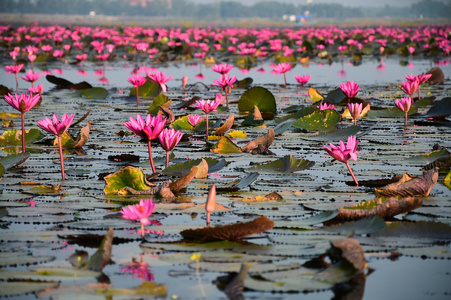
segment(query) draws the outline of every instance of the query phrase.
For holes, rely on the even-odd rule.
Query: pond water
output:
[[[147,197],[105,195],[103,176],[113,173],[122,166],[129,165],[141,168],[145,174],[151,174],[146,145],[134,136],[122,136],[117,133],[126,129],[123,123],[137,113],[144,114],[153,100],[149,98],[142,99],[138,109],[134,97],[129,96],[130,86],[127,79],[134,67],[132,62],[107,63],[105,73],[101,75],[96,64],[87,62],[82,76],[79,67],[67,64],[36,65],[72,82],[83,81],[109,89],[107,99],[88,99],[79,95],[77,91],[57,90],[42,77],[37,81],[45,86],[43,103],[25,114],[25,128],[37,128],[36,121],[53,114],[75,113],[75,121],[91,109],[89,116],[72,130],[75,135],[87,120],[92,122],[89,139],[82,149],[64,149],[66,180],[61,181],[57,148],[41,141],[27,146],[31,155],[24,163],[7,171],[0,182],[0,207],[7,208],[0,222],[0,287],[8,288],[6,278],[22,278],[58,282],[59,289],[33,289],[28,281],[23,287],[42,291],[36,295],[28,294],[14,295],[13,299],[51,298],[56,299],[106,299],[105,295],[95,294],[90,288],[101,288],[106,279],[116,289],[130,289],[142,283],[140,275],[159,285],[166,286],[166,299],[227,299],[226,295],[215,286],[214,281],[225,274],[226,267],[238,271],[240,261],[252,262],[262,268],[266,265],[286,271],[299,269],[299,265],[325,252],[331,240],[348,236],[351,232],[363,247],[368,265],[373,269],[350,299],[449,299],[451,273],[450,225],[451,221],[451,189],[443,181],[447,172],[440,174],[439,180],[428,197],[421,197],[424,206],[386,221],[386,229],[376,230],[373,224],[343,224],[351,229],[321,232],[329,226],[319,222],[303,226],[295,224],[324,212],[376,198],[373,188],[346,184],[352,179],[343,164],[332,162],[322,147],[340,139],[318,139],[315,132],[303,132],[292,127],[276,138],[270,149],[275,155],[220,154],[208,151],[202,132],[184,131],[191,136],[175,147],[173,165],[190,159],[211,158],[227,161],[225,167],[203,179],[194,179],[173,202],[154,197],[158,207],[152,217],[156,224],[147,227],[164,233],[147,233],[145,243],[134,232],[139,226],[118,216],[119,208]],[[438,63],[431,59],[411,59],[387,58],[382,62],[374,58],[364,58],[362,65],[354,66],[347,59],[329,64],[319,60],[313,60],[307,65],[297,65],[288,75],[288,85],[283,87],[283,75],[271,74],[272,67],[268,61],[244,73],[235,68],[231,72],[240,79],[253,77],[253,86],[264,86],[275,96],[278,113],[275,120],[266,120],[264,126],[240,126],[246,115],[239,112],[236,104],[245,90],[235,88],[230,96],[231,108],[210,114],[213,120],[224,120],[234,112],[236,128],[247,132],[247,138],[232,139],[240,146],[276,127],[276,118],[288,115],[284,108],[294,105],[311,105],[307,89],[295,84],[294,75],[312,75],[310,84],[324,95],[335,89],[343,82],[353,80],[360,84],[359,97],[382,109],[393,107],[394,98],[402,97],[398,85],[405,80],[404,75],[424,73]],[[451,128],[449,119],[435,122],[424,116],[433,104],[418,108],[417,114],[410,116],[408,129],[403,128],[403,117],[364,117],[357,120],[360,127],[358,161],[350,163],[358,181],[385,179],[406,172],[413,175],[421,175],[421,169],[430,162],[427,158],[408,161],[411,157],[430,153],[436,143],[444,149],[451,149]],[[311,169],[291,172],[260,171],[257,180],[237,192],[218,192],[217,203],[227,207],[227,211],[213,213],[212,226],[230,224],[263,216],[275,221],[275,228],[243,245],[230,244],[205,247],[201,244],[166,244],[181,239],[179,233],[182,229],[204,227],[205,211],[199,205],[204,204],[211,184],[223,186],[252,172],[253,165],[278,159],[290,155],[316,162]],[[177,105],[194,96],[211,99],[220,91],[210,84],[219,77],[210,67],[192,62],[153,66],[175,78],[168,85],[168,95],[176,117],[183,117],[188,111],[174,109]],[[92,257],[108,227],[114,228],[114,236],[119,238],[112,247],[112,263],[103,269],[103,281],[92,274],[78,274],[67,259],[77,251],[85,251]],[[243,293],[245,299],[331,299],[335,294],[329,287],[309,293],[272,293],[263,283],[261,289],[247,290]],[[438,100],[451,96],[449,77],[451,66],[448,59],[442,59],[440,65],[447,78],[444,85],[425,86],[421,92]],[[43,268],[47,271],[53,267],[62,267],[73,271],[68,276],[31,273],[30,269]],[[283,201],[247,202],[242,199],[266,195],[274,191],[282,195]],[[108,159],[108,155],[119,155],[124,153],[138,155],[141,161],[134,163],[120,162]],[[163,170],[163,150],[156,142],[152,146],[158,172]],[[197,276],[195,262],[190,259],[192,253],[202,253],[206,263]],[[189,76],[189,83],[202,82],[210,88],[196,84],[188,91],[181,89],[181,76]],[[14,76],[1,73],[1,84],[14,88]],[[2,156],[20,152],[18,146],[2,145]],[[142,260],[148,265],[138,270],[127,267]],[[160,185],[164,180],[177,178],[160,174],[154,182]],[[0,104],[0,112],[14,112],[3,100]],[[352,120],[343,117],[337,127],[348,127]],[[61,184],[61,189],[52,190],[41,186]],[[93,234],[72,240],[66,235]],[[264,274],[279,286],[272,271]],[[19,87],[22,92],[29,84],[21,80]],[[397,223],[406,226],[398,230],[390,226]],[[19,129],[20,120],[16,118],[14,128]],[[21,261],[14,258],[21,255],[27,258]],[[337,299],[344,299],[345,295],[336,295]],[[195,78],[201,72],[205,78]],[[122,300],[132,296],[117,296]],[[185,205],[192,202],[196,207]]]

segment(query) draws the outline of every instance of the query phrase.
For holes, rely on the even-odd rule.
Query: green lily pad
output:
[[[5,170],[4,166],[0,163],[0,177],[3,177]]]
[[[361,129],[361,127],[352,125],[352,126],[347,127],[323,134],[313,136],[305,137],[301,136],[301,138],[303,138],[311,140],[322,141],[333,142],[337,142],[341,140],[345,140],[351,135],[356,135]]]
[[[254,65],[257,63],[255,62],[257,62],[255,57],[247,55],[242,55],[244,56],[241,56],[234,58],[234,65],[241,69],[248,69]]]
[[[30,157],[30,153],[18,153],[20,154],[15,154],[9,155],[0,159],[0,165],[6,170],[16,166],[19,165],[25,161]]]
[[[83,269],[73,269],[58,267],[39,267],[31,269],[32,273],[30,275],[36,275],[48,277],[53,277],[51,276],[59,277],[78,278],[76,277],[89,278],[95,278],[102,274],[98,271],[87,270]]]
[[[188,160],[187,162],[175,164],[170,166],[162,171],[163,174],[171,176],[182,176],[186,174],[190,171],[193,166],[198,166],[201,162],[202,159],[197,159],[195,160]],[[213,172],[217,172],[225,166],[225,159],[219,160],[212,158],[204,158],[208,165],[208,171],[209,173]]]
[[[411,164],[420,165],[425,165],[433,162],[437,160],[438,159],[448,157],[450,156],[450,153],[446,150],[437,150],[432,152],[425,154],[414,156],[407,159],[407,162]]]
[[[292,155],[287,155],[282,158],[277,160],[260,165],[254,166],[248,169],[260,171],[290,173],[311,168],[315,163],[311,161],[303,159],[298,159]]]
[[[318,109],[315,104],[311,106],[303,107],[295,110],[297,111],[283,117],[281,117],[275,120],[275,124],[279,124],[288,120],[294,119],[295,121],[300,118],[305,116],[309,115],[318,110]]]
[[[296,121],[296,119],[289,119],[287,120],[282,122],[277,125],[274,129],[275,135],[281,135],[293,125]]]
[[[147,190],[151,188],[147,183],[143,171],[139,168],[128,166],[122,168],[116,172],[105,177],[106,185],[104,191],[106,195],[117,194],[121,194],[121,189],[127,186],[139,191]]]
[[[253,79],[249,77],[247,77],[243,79],[235,82],[234,87],[235,88],[246,88],[250,86],[253,83]]]
[[[279,227],[294,228],[304,227],[321,223],[328,221],[332,219],[338,215],[338,210],[334,210],[332,211],[328,211],[322,212],[311,217],[299,220],[285,221],[286,220],[281,221],[275,220],[275,228]]]
[[[20,130],[12,129],[4,132],[3,133],[0,137],[0,145],[4,146],[11,145],[22,145],[22,131]],[[44,136],[41,132],[40,130],[33,128],[29,129],[25,129],[25,142],[26,144],[30,144],[39,140],[43,138]]]
[[[106,99],[107,95],[108,97],[108,92],[105,88],[99,87],[94,87],[92,88],[81,90],[81,94],[85,96],[89,99]]]
[[[441,100],[432,107],[429,110],[426,115],[427,117],[438,118],[443,118],[447,116],[451,115],[451,97],[446,97]]]
[[[357,235],[368,234],[378,232],[386,227],[386,224],[383,218],[376,216],[371,218],[363,219],[353,222],[347,222],[339,225],[335,225],[327,227],[322,228],[321,231],[329,232],[338,233],[343,236],[351,234]]]
[[[70,148],[70,149],[83,147],[82,146],[88,141],[91,127],[90,122],[87,122],[87,125],[82,128],[76,138],[73,138],[67,131],[61,136],[63,148]],[[53,144],[56,148],[58,145],[58,138],[55,138]]]
[[[275,58],[275,63],[294,63],[296,62],[296,58],[294,54],[293,54],[289,56],[280,55]],[[292,68],[294,67],[292,64]]]
[[[160,86],[158,83],[148,80],[143,84],[143,85],[138,88],[138,91],[139,97],[155,97],[160,94],[159,93]],[[136,96],[136,89],[137,88],[133,87],[130,91],[130,95],[132,96]]]
[[[238,102],[238,108],[240,112],[247,111],[253,111],[255,105],[261,112],[270,112],[276,114],[277,112],[276,103],[274,95],[268,90],[264,87],[256,86],[246,91],[241,97]]]
[[[176,130],[192,130],[193,128],[193,126],[188,122],[188,118],[189,117],[185,116],[181,118],[179,118],[173,122],[170,126],[172,128]]]
[[[334,129],[336,124],[341,118],[340,114],[336,110],[332,109],[322,110],[323,111],[317,110],[312,113],[312,114],[304,116],[298,119],[293,125],[295,127],[306,130],[311,131],[330,131]]]
[[[34,264],[46,262],[54,260],[56,258],[53,256],[32,256],[31,253],[5,252],[0,252],[0,267],[23,265],[25,265]]]
[[[160,94],[154,98],[152,103],[147,111],[148,114],[154,115],[154,116],[158,114],[159,110],[159,106],[164,104],[168,102],[169,98],[164,94]]]
[[[397,108],[398,107],[392,107],[394,108],[390,108],[379,110],[375,110],[373,109],[369,111],[367,117],[370,118],[400,118],[405,116],[404,112]],[[408,113],[409,116],[414,114],[417,113],[418,109],[417,107],[413,106],[412,105]]]
[[[8,119],[18,118],[22,116],[21,115],[20,113],[12,113],[0,112],[0,118],[1,120]]]
[[[218,142],[217,144],[213,145],[213,147],[211,149],[212,152],[221,153],[240,153],[242,152],[239,147],[238,147],[234,144],[232,140],[231,140],[226,136],[222,136]]]
[[[44,282],[38,281],[40,282],[21,281],[17,282],[13,281],[7,282],[0,282],[0,296],[9,296],[25,294],[30,293],[36,293],[43,290],[52,289],[58,287],[59,283],[57,282]]]
[[[324,102],[331,102],[336,104],[340,103],[347,98],[347,97],[340,88],[338,88],[328,93],[326,97],[324,98]]]

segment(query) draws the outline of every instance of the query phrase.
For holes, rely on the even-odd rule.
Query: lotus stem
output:
[[[420,91],[420,84],[418,87],[418,100],[421,100]]]
[[[284,77],[285,87],[287,85],[286,74],[287,73],[283,73]]]
[[[139,107],[139,97],[138,86],[136,86],[136,95],[137,107]]]
[[[151,140],[148,140],[148,150],[150,162],[153,174],[154,173],[156,173],[156,169],[155,168],[153,159],[151,149]]]
[[[206,140],[208,141],[209,124],[208,113],[206,115]]]
[[[65,180],[65,177],[64,162],[62,148],[62,140],[61,135],[58,135],[58,142],[60,158],[61,170],[62,176],[62,180]]]
[[[354,124],[356,127],[357,119],[357,118],[354,118]]]
[[[406,110],[405,115],[405,128],[407,128],[407,121],[408,115],[407,117],[408,113]]]
[[[209,212],[207,212],[206,225],[209,226],[210,226],[210,217],[211,213]]]
[[[166,165],[165,163],[166,169],[169,165],[169,155],[170,151],[166,151]]]
[[[24,112],[21,113],[21,118],[22,134],[22,153],[25,153],[26,152],[25,141],[25,133],[24,116]]]
[[[18,89],[18,80],[17,73],[13,73],[15,74],[16,86],[16,92]]]
[[[353,171],[352,171],[350,166],[348,161],[347,163],[346,161],[346,165],[357,187],[359,185],[357,180],[354,175]]]
[[[227,108],[229,108],[228,93],[227,89],[225,93],[226,99]]]
[[[144,239],[145,233],[144,228],[144,224],[141,223],[141,229],[142,239]]]

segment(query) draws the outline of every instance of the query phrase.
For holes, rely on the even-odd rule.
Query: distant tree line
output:
[[[214,2],[206,4],[194,4],[187,0],[172,0],[172,7],[168,7],[166,1],[155,0],[144,7],[137,5],[132,6],[128,0],[1,0],[0,5],[0,12],[7,13],[68,14],[75,14],[86,15],[93,11],[97,14],[120,16],[151,16],[174,17],[185,19],[207,20],[229,20],[239,18],[263,18],[273,20],[280,20],[283,15],[302,14],[308,10],[313,18],[318,18],[346,19],[351,18],[381,18],[385,17],[408,18],[418,18],[422,16],[426,18],[451,18],[451,4],[429,0],[423,0],[408,7],[399,8],[387,5],[381,8],[369,7],[346,7],[340,4],[293,4],[262,1],[251,6],[247,6],[237,1]]]

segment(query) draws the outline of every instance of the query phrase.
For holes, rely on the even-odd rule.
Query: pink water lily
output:
[[[189,124],[193,126],[194,127],[198,124],[203,120],[203,117],[202,117],[198,115],[190,115],[189,114],[188,119]]]
[[[228,75],[222,75],[220,80],[213,80],[214,83],[212,84],[215,86],[221,87],[221,94],[222,96],[222,91],[225,90],[226,100],[227,107],[229,107],[229,103],[228,98],[229,91],[233,86],[237,79],[235,75],[232,77],[231,78],[229,73]]]
[[[136,75],[138,76],[132,75],[134,76],[128,77],[128,82],[132,84],[135,88],[136,90],[136,94],[137,108],[139,105],[139,86],[141,86],[146,82],[146,78],[144,76]]]
[[[343,92],[348,98],[349,99],[354,98],[357,94],[359,90],[359,85],[353,81],[349,81],[340,85],[340,88]]]
[[[357,118],[359,118],[361,114],[363,106],[363,103],[348,103],[348,107],[350,114],[354,121],[354,125],[356,126]]]
[[[419,85],[419,81],[417,80],[413,80],[415,81],[405,81],[401,83],[401,85],[400,89],[405,93],[409,95],[412,103],[414,102],[413,97],[413,95],[416,91]]]
[[[20,95],[20,96],[16,94],[13,96],[10,94],[4,96],[5,101],[11,106],[15,109],[19,111],[21,114],[22,136],[22,153],[26,153],[25,142],[25,132],[24,117],[24,113],[28,111],[36,105],[40,99],[40,95],[33,95],[32,93],[28,94],[26,93]]]
[[[16,92],[18,89],[18,80],[17,75],[24,66],[23,64],[19,64],[17,65],[5,66],[5,70],[7,71],[7,74],[12,74],[12,72],[15,76],[16,84]]]
[[[217,107],[220,105],[220,101],[218,100],[205,100],[201,99],[203,100],[196,100],[195,105],[194,103],[193,107],[203,110],[206,114],[206,138],[208,141],[208,136],[209,126],[208,122],[209,118],[208,117],[209,113],[213,111],[217,111]]]
[[[398,108],[399,109],[404,112],[405,116],[405,126],[407,129],[407,116],[409,111],[411,107],[412,101],[411,103],[411,98],[407,97],[403,97],[405,98],[397,99],[395,100],[395,104]]]
[[[417,82],[418,92],[418,100],[421,100],[420,90],[421,84],[423,84],[427,82],[430,78],[433,75],[431,74],[421,74],[417,76],[411,75],[407,75],[405,76],[408,81],[411,82],[415,81]]]
[[[294,77],[298,82],[299,84],[300,82],[301,86],[304,86],[311,78],[311,76],[309,75],[301,75],[297,76],[294,76]]]
[[[334,158],[334,159],[339,161],[345,163],[353,179],[358,187],[358,183],[350,167],[349,162],[350,158],[357,162],[357,151],[358,141],[355,136],[349,136],[346,144],[342,141],[340,141],[340,147],[336,146],[330,142],[330,148],[326,146],[323,146],[324,150],[326,150],[328,154]]]
[[[163,72],[158,72],[151,74],[147,73],[147,75],[151,81],[152,81],[159,84],[160,86],[160,93],[161,91],[165,92],[167,91],[167,87],[166,82],[167,82],[173,79],[172,75],[170,75],[166,77],[166,74]]]
[[[278,74],[282,74],[284,75],[284,79],[285,85],[287,85],[286,74],[286,72],[291,71],[291,64],[289,63],[279,63],[278,65],[274,66],[273,71]]]
[[[140,114],[137,114],[136,120],[132,117],[129,118],[129,122],[125,122],[124,125],[133,132],[148,142],[148,150],[151,167],[153,173],[157,173],[155,168],[151,150],[151,140],[156,139],[162,131],[164,127],[166,122],[166,118],[163,118],[161,114],[158,114],[155,118],[148,114],[145,121]]]
[[[161,145],[166,152],[166,169],[169,165],[169,152],[173,150],[175,147],[180,141],[183,136],[183,133],[179,131],[175,131],[175,130],[171,128],[171,129],[166,128],[159,134],[158,138],[160,142]]]
[[[141,229],[142,237],[144,238],[145,231],[143,226],[152,223],[147,218],[152,214],[155,208],[155,204],[150,197],[150,199],[140,200],[139,204],[134,205],[130,205],[121,209],[122,218],[129,220],[140,221],[141,225]]]
[[[51,133],[57,136],[60,156],[61,170],[62,176],[62,180],[65,180],[64,162],[62,150],[62,140],[61,136],[65,133],[72,123],[74,117],[74,113],[67,117],[67,113],[64,113],[60,121],[57,115],[54,113],[52,120],[45,116],[45,119],[37,121],[39,127],[50,133]]]
[[[22,79],[28,82],[31,82],[32,88],[34,87],[34,82],[38,80],[39,79],[41,75],[40,73],[36,73],[31,69],[24,75],[26,76],[21,76]]]
[[[335,109],[335,106],[332,104],[326,103],[322,103],[318,106],[316,107],[320,109],[320,111],[330,109]]]
[[[224,75],[226,74],[233,69],[233,65],[221,64],[215,64],[212,68],[213,71],[218,73],[222,75]]]

